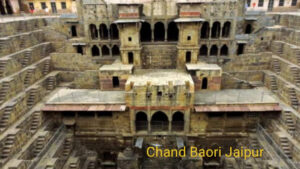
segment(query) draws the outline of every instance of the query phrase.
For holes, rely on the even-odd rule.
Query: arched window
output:
[[[117,76],[113,76],[113,77],[112,81],[113,85],[114,88],[118,88],[120,84],[119,79],[119,77]]]
[[[167,131],[168,129],[168,118],[164,112],[159,111],[157,112],[152,116],[151,123],[151,130],[154,131]]]
[[[220,34],[220,22],[214,22],[212,29],[212,33],[211,37],[214,38],[219,38]]]
[[[205,76],[202,80],[201,90],[202,89],[207,89],[208,85],[208,81],[206,77]]]
[[[224,44],[221,48],[220,55],[225,56],[229,55],[228,54],[228,47],[225,45]]]
[[[262,7],[264,3],[264,0],[259,0],[258,5],[258,7]]]
[[[120,51],[118,46],[116,45],[114,45],[112,49],[112,55],[115,56],[120,55]]]
[[[186,63],[190,63],[191,61],[191,53],[192,52],[188,51],[186,53]]]
[[[77,33],[76,26],[72,25],[71,28],[71,35],[72,37],[76,37],[77,35]]]
[[[7,14],[13,14],[13,11],[10,0],[5,0],[6,2],[6,8]]]
[[[168,25],[168,41],[178,41],[178,37],[179,31],[175,22],[170,22]]]
[[[179,112],[174,113],[172,117],[172,131],[183,131],[184,129],[184,115],[183,113],[178,111]]]
[[[201,56],[207,56],[208,52],[208,49],[206,45],[202,45],[200,49],[200,53],[199,51],[200,55]]]
[[[116,24],[111,24],[110,27],[110,35],[111,39],[119,39],[119,32]]]
[[[155,24],[154,33],[154,40],[157,41],[164,41],[165,35],[165,31],[164,24],[162,22],[158,22]]]
[[[100,24],[100,29],[99,30],[100,34],[100,38],[103,39],[108,39],[108,30],[106,25],[104,24]]]
[[[218,54],[218,47],[215,45],[213,45],[210,50],[210,55],[213,56],[217,56]]]
[[[128,52],[128,62],[129,64],[133,64],[134,62],[134,56],[133,52]]]
[[[148,130],[148,121],[147,116],[145,112],[138,112],[136,115],[135,123],[136,131],[143,131]]]
[[[97,39],[98,37],[98,33],[96,25],[92,24],[90,26],[90,30],[91,38],[93,39]]]
[[[6,14],[3,2],[4,1],[0,0],[0,11],[1,15],[5,15]]]
[[[101,47],[103,48],[101,49],[102,51],[102,56],[109,56],[110,55],[109,48],[105,45]]]
[[[92,56],[100,56],[100,52],[98,47],[95,45],[91,48],[92,54]]]
[[[245,34],[250,34],[252,31],[252,25],[251,24],[247,24],[245,31]]]
[[[142,42],[149,41],[151,41],[151,34],[152,36],[151,28],[150,24],[146,22],[143,22],[142,25],[140,32],[140,37]]]
[[[201,38],[205,39],[209,37],[209,23],[208,22],[204,22],[201,29]]]
[[[229,37],[230,35],[230,31],[231,23],[229,22],[225,22],[222,30],[222,37]]]

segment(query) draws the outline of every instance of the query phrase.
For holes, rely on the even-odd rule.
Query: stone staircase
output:
[[[246,163],[244,169],[253,169],[253,168],[252,164]]]
[[[145,159],[142,164],[142,169],[154,169],[152,168],[160,169],[177,169],[177,164],[173,161],[175,160],[169,159],[164,160],[154,159]]]
[[[273,59],[272,64],[272,68],[274,72],[279,73],[280,73],[281,69],[280,67],[280,63],[278,59]]]
[[[288,90],[288,92],[290,100],[291,106],[296,109],[298,108],[298,103],[299,105],[298,100],[298,99],[294,88],[290,87]]]
[[[273,41],[271,45],[271,48],[273,52],[279,55],[283,54],[283,47],[282,42],[278,41]]]
[[[47,80],[47,90],[51,90],[50,91],[54,89],[56,85],[56,77],[54,76],[50,76]]]
[[[29,37],[25,36],[21,36],[20,40],[20,44],[19,45],[20,49],[24,49],[26,46],[26,39]]]
[[[295,132],[296,128],[295,123],[293,119],[292,115],[290,111],[283,111],[283,116],[285,117],[283,117],[285,125],[287,126],[287,131],[291,134],[293,134]]]
[[[51,61],[49,58],[47,61],[46,59],[43,69],[43,75],[47,75],[49,73],[50,69],[50,61]]]
[[[1,159],[5,159],[9,157],[12,151],[12,149],[14,145],[16,139],[16,135],[14,134],[8,134],[6,139],[4,143],[4,145],[2,149],[0,157]]]
[[[63,152],[62,153],[64,157],[70,156],[68,155],[71,153],[72,147],[72,138],[66,138],[64,142],[63,148]]]
[[[270,75],[270,86],[272,91],[275,92],[279,89],[278,88],[276,78],[274,75]]]
[[[1,116],[0,125],[0,129],[4,129],[8,126],[12,111],[13,111],[15,105],[14,104],[10,104],[12,105],[9,105],[4,108],[4,112],[2,118]]]
[[[25,53],[24,57],[22,61],[22,66],[23,68],[27,66],[29,63],[30,59],[32,55],[32,50],[26,50]]]
[[[77,169],[78,167],[78,163],[76,162],[71,162],[69,165],[69,169]]]
[[[0,78],[4,76],[5,68],[6,68],[7,60],[0,60]]]
[[[27,99],[27,104],[28,108],[32,108],[33,106],[36,102],[36,96],[39,91],[39,88],[37,87],[33,87],[35,88],[30,89],[29,94],[28,101]]]
[[[297,60],[298,64],[300,64],[300,49],[297,49],[295,52],[295,53]]]
[[[90,161],[88,165],[87,169],[95,169],[96,165],[96,162],[94,161]]]
[[[249,141],[250,143],[251,148],[254,149],[259,149],[260,147],[258,140],[256,137],[250,137]]]
[[[35,144],[33,152],[35,157],[39,156],[38,155],[42,150],[45,144],[46,140],[45,136],[43,135],[40,136],[39,135]]]
[[[8,93],[10,86],[10,80],[3,82],[2,88],[0,90],[0,103],[3,103],[5,100],[6,94]]]
[[[32,131],[36,131],[38,128],[40,121],[40,112],[36,111],[38,112],[34,112],[32,116],[32,119],[30,129]]]
[[[5,48],[6,41],[4,40],[0,40],[0,54]]]
[[[291,67],[291,69],[290,69],[293,76],[293,79],[296,85],[299,86],[300,84],[300,78],[299,71],[297,67]]]
[[[232,163],[230,162],[226,162],[225,167],[225,169],[234,169],[234,167]]]
[[[34,73],[35,69],[36,68],[29,68],[27,71],[26,76],[24,80],[24,85],[26,89],[28,86],[30,86],[31,82],[31,78]]]
[[[287,156],[288,158],[292,159],[292,154],[291,147],[289,141],[287,137],[281,137],[279,138],[280,144],[280,145],[283,151]]]

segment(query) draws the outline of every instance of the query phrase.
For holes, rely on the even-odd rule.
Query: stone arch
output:
[[[135,118],[135,123],[136,131],[143,131],[148,130],[148,121],[147,114],[145,112],[139,111],[141,112],[136,113]]]
[[[210,50],[210,56],[217,56],[218,54],[218,49],[217,45],[213,45]]]
[[[100,23],[99,30],[100,38],[103,39],[108,39],[108,30],[106,25],[102,23],[101,25]]]
[[[120,51],[118,46],[116,45],[115,44],[112,48],[112,55],[115,56],[120,55]]]
[[[90,29],[91,38],[93,39],[97,39],[98,37],[98,33],[96,25],[92,24],[91,23],[89,27]]]
[[[143,22],[141,28],[140,33],[140,37],[142,42],[151,41],[152,36],[151,25],[147,22]]]
[[[119,39],[119,31],[116,24],[111,24],[110,27],[110,35],[111,39]]]
[[[212,30],[211,38],[219,38],[220,36],[220,26],[221,28],[220,24],[221,26],[220,22],[217,21],[213,23]]]
[[[165,27],[163,23],[161,22],[157,22],[156,24],[155,22],[154,29],[154,40],[157,41],[164,41],[165,37]]]
[[[231,24],[228,20],[226,23],[225,21],[222,31],[222,37],[229,37],[230,36]]]
[[[209,23],[208,22],[204,22],[201,29],[201,38],[205,39],[209,37]]]
[[[166,131],[168,130],[168,126],[169,122],[168,117],[165,113],[161,111],[159,111],[155,112],[152,116],[151,121],[151,130],[154,131]]]
[[[245,30],[245,34],[249,34],[252,33],[252,25],[251,24],[247,24]]]
[[[100,52],[99,48],[95,45],[93,45],[93,47],[91,49],[92,56],[100,56]]]
[[[102,53],[102,56],[109,56],[110,55],[109,48],[105,45],[103,45],[101,49]]]
[[[207,56],[208,54],[208,49],[206,45],[202,45],[200,49],[199,55],[202,56]]]
[[[172,117],[172,131],[183,131],[184,129],[184,114],[182,112],[178,111],[174,113]]]
[[[201,89],[207,89],[208,85],[208,81],[207,77],[204,77],[202,80]]]
[[[168,29],[167,34],[168,32],[167,36],[168,35],[167,37],[168,41],[178,41],[179,30],[178,29],[176,23],[172,21],[172,23],[171,21],[168,25]]]
[[[227,56],[228,54],[228,49],[227,45],[224,44],[221,48],[220,55],[223,56]]]

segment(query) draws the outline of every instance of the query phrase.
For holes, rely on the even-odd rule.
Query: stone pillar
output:
[[[167,39],[168,34],[167,36],[168,32],[168,26],[166,26],[165,31],[165,40],[164,40],[166,43]]]

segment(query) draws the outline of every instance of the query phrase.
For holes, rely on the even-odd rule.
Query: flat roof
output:
[[[135,71],[134,75],[130,76],[128,79],[126,83],[128,84],[132,82],[134,83],[134,86],[145,86],[149,82],[153,85],[159,86],[160,85],[169,85],[170,80],[172,83],[173,81],[173,85],[185,85],[185,82],[188,81],[193,85],[193,81],[191,77],[188,73],[181,70],[167,69],[138,69],[140,70],[135,70]]]
[[[128,65],[120,63],[114,63],[110,65],[104,65],[98,69],[101,71],[132,71],[132,70],[134,66],[132,65]]]
[[[202,22],[206,20],[202,18],[177,18],[179,19],[175,19],[174,22]]]
[[[187,71],[188,70],[221,70],[221,67],[216,64],[199,63],[198,63],[194,64],[186,64]]]
[[[116,20],[112,23],[131,23],[144,22],[144,20],[140,19],[119,19],[117,20]]]
[[[123,91],[102,91],[94,89],[60,89],[52,95],[46,103],[47,104],[76,104],[125,104],[125,92]]]
[[[206,105],[237,104],[279,104],[278,102],[272,93],[268,89],[260,88],[258,89],[226,89],[218,91],[204,91],[206,90],[195,92],[195,105]]]

